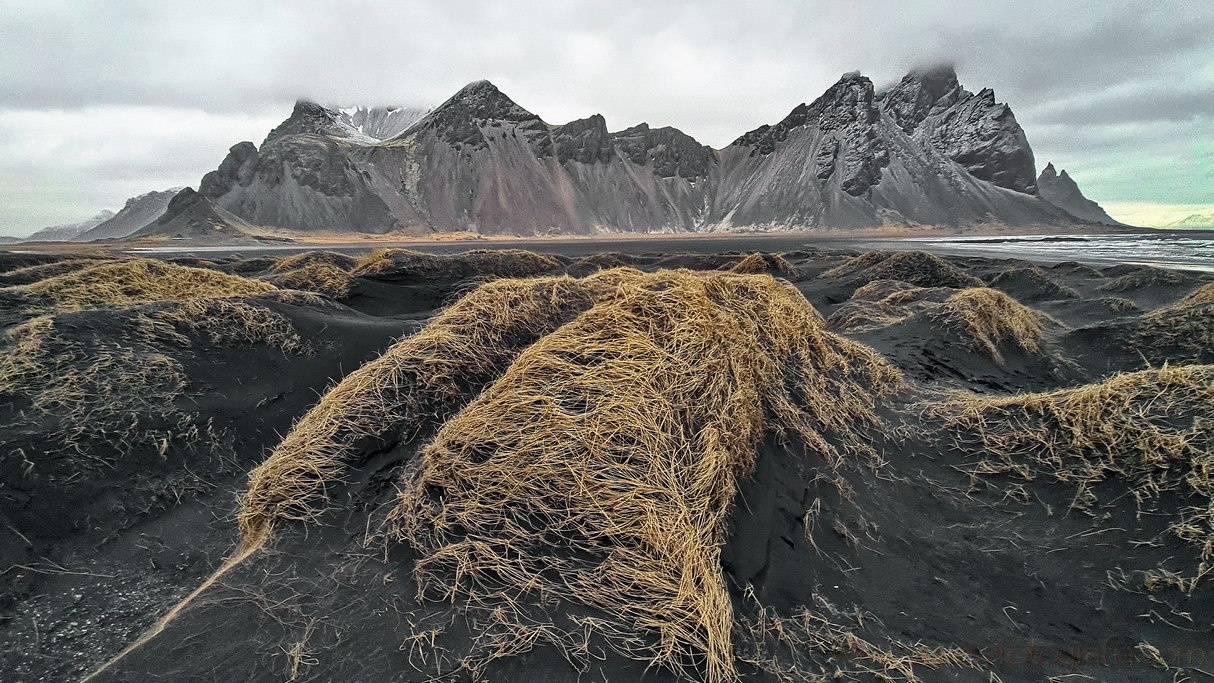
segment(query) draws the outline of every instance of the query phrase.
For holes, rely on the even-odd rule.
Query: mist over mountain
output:
[[[106,209],[89,218],[78,222],[62,224],[43,228],[26,237],[23,241],[67,241],[72,240],[87,231],[114,217],[114,212]]]
[[[860,73],[848,73],[816,100],[797,106],[781,121],[746,132],[722,150],[713,150],[675,128],[653,128],[643,123],[612,133],[600,114],[554,126],[517,104],[487,80],[471,83],[433,110],[378,108],[336,109],[305,101],[258,146],[249,141],[234,145],[220,167],[202,178],[198,193],[249,224],[303,232],[426,233],[469,230],[490,234],[574,234],[729,230],[856,229],[901,226],[1066,226],[1113,221],[1100,210],[1092,211],[1072,181],[1047,178],[1049,202],[1039,190],[1032,148],[1010,108],[988,88],[972,93],[961,85],[952,66],[915,70],[882,92]],[[1077,199],[1060,200],[1059,184]]]
[[[183,188],[171,188],[167,190],[150,192],[128,199],[123,208],[107,220],[77,235],[73,240],[82,242],[103,239],[115,239],[127,237],[159,218],[165,212],[170,200]]]

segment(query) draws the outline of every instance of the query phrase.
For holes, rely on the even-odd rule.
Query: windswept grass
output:
[[[875,280],[898,280],[925,287],[949,287],[954,288],[981,287],[984,283],[979,279],[935,255],[920,251],[891,252],[869,251],[851,258],[839,265],[822,273],[819,278],[847,278],[869,282]]]
[[[1119,292],[1136,291],[1150,287],[1165,286],[1173,287],[1181,285],[1189,280],[1185,275],[1176,271],[1161,268],[1144,266],[1136,269],[1129,273],[1119,276],[1100,286],[1099,290],[1109,292]]]
[[[878,280],[856,290],[851,301],[837,309],[828,321],[832,329],[857,333],[870,332],[905,323],[919,316],[926,316],[935,327],[956,329],[979,351],[1001,365],[1005,360],[1001,349],[1011,344],[1033,354],[1041,352],[1046,324],[1059,324],[1047,315],[1027,307],[1000,291],[983,287],[960,289],[918,287],[887,280]]]
[[[1158,496],[1162,491],[1181,490],[1197,502],[1179,513],[1172,527],[1173,533],[1199,548],[1201,563],[1189,589],[1214,568],[1214,365],[1192,365],[1161,368],[1117,375],[1102,383],[1050,392],[1000,397],[966,395],[923,407],[931,429],[967,452],[983,454],[984,461],[976,471],[984,473],[1014,472],[1030,478],[1040,471],[1052,475],[1060,482],[1077,487],[1076,506],[1089,508],[1096,500],[1094,485],[1112,477],[1128,481],[1139,499]]]
[[[35,264],[7,271],[0,275],[0,284],[9,285],[25,285],[45,279],[77,271],[89,267],[110,261],[109,259],[93,258],[72,258],[52,262]]]
[[[275,263],[270,270],[275,273],[284,273],[314,265],[323,265],[332,267],[348,273],[358,266],[358,260],[351,256],[336,252],[319,250],[305,252],[285,257]]]
[[[781,254],[765,254],[754,251],[729,269],[733,273],[746,274],[778,273],[782,275],[795,276],[799,273],[798,268]]]
[[[263,535],[278,519],[311,520],[326,503],[326,487],[340,480],[362,445],[405,431],[415,432],[457,410],[469,392],[493,379],[525,348],[614,291],[622,281],[640,277],[639,270],[606,270],[581,280],[566,276],[521,280],[503,280],[484,284],[441,313],[421,331],[396,343],[377,359],[351,373],[303,417],[264,463],[251,473],[249,487],[242,499],[239,520],[246,542]]]
[[[487,276],[509,278],[529,277],[542,274],[561,267],[561,262],[552,256],[512,249],[492,250],[475,250],[457,254],[428,254],[406,249],[379,249],[361,259],[351,274],[355,277],[406,279],[455,279],[472,276]]]
[[[987,288],[968,288],[951,295],[933,316],[950,324],[960,324],[964,329],[968,338],[996,362],[1003,363],[1000,346],[1009,343],[1031,353],[1039,352],[1044,334],[1044,324],[1051,319],[1044,314],[1026,307],[1002,292]]]
[[[1036,265],[1009,268],[1001,271],[989,279],[989,286],[1027,300],[1040,301],[1072,300],[1080,297],[1079,293],[1071,287],[1060,284],[1052,279],[1046,271]]]
[[[185,267],[147,259],[136,259],[96,265],[29,284],[8,288],[20,294],[33,305],[57,312],[66,312],[105,307],[127,307],[153,302],[252,296],[274,290],[274,285],[206,269]]]
[[[83,438],[110,433],[131,437],[145,419],[162,420],[178,412],[175,403],[189,384],[180,359],[192,345],[191,334],[214,344],[268,344],[289,353],[305,353],[307,347],[286,319],[263,306],[240,300],[192,300],[106,310],[103,314],[87,311],[38,316],[9,330],[0,341],[0,396],[30,407],[37,414],[53,419],[58,426],[50,431],[50,439],[70,445]]]
[[[349,296],[353,279],[347,271],[330,264],[319,262],[310,262],[290,270],[280,271],[264,278],[268,282],[279,288],[312,292],[340,300]]]
[[[1210,360],[1214,355],[1214,283],[1202,287],[1179,302],[1150,312],[1143,317],[1133,340],[1134,345],[1145,357],[1154,359],[1162,357],[1169,360],[1184,362],[1200,362]]]
[[[874,403],[902,387],[901,375],[870,349],[837,336],[793,286],[766,276],[670,271],[623,277],[610,296],[521,352],[501,377],[445,425],[423,452],[420,468],[406,475],[392,523],[396,536],[424,554],[415,567],[422,597],[439,600],[463,599],[494,614],[554,599],[587,606],[609,616],[595,628],[614,646],[636,658],[716,683],[736,679],[732,606],[721,575],[719,555],[727,533],[725,522],[739,479],[753,471],[758,441],[767,433],[794,434],[829,467],[841,466],[848,454],[877,458],[862,433],[879,422]],[[518,653],[530,647],[525,641],[495,640],[490,658]]]

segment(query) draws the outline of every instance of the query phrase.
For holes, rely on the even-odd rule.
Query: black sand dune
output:
[[[360,259],[320,251],[284,259],[52,257],[1,255],[5,336],[0,356],[0,666],[7,680],[784,681],[1199,680],[1214,670],[1214,605],[1209,584],[1214,558],[1214,371],[1209,364],[1214,315],[1210,276],[1136,267],[1038,266],[1016,261],[903,253],[548,255],[503,251],[444,256],[389,249]]]

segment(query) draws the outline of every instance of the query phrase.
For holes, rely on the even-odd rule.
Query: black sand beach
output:
[[[276,680],[709,681],[887,681],[1200,680],[1214,672],[1214,506],[1214,275],[1177,260],[1162,268],[1077,257],[1031,261],[978,253],[943,255],[789,236],[702,240],[527,243],[533,253],[452,243],[368,254],[366,248],[89,255],[0,253],[0,325],[0,669],[14,681]]]

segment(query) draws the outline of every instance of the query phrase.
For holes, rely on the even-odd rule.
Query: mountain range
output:
[[[784,120],[745,133],[724,149],[714,150],[675,128],[637,125],[612,133],[600,114],[554,126],[520,106],[486,80],[472,83],[389,138],[355,130],[351,115],[303,100],[259,147],[248,141],[234,146],[219,168],[203,177],[198,193],[248,223],[290,230],[424,233],[463,230],[502,234],[875,228],[881,226],[1078,225],[1094,219],[1069,213],[1040,195],[1032,150],[1012,111],[987,88],[973,94],[961,86],[951,66],[915,71],[882,92],[860,73],[847,74],[812,103],[797,105]]]
[[[951,66],[915,70],[883,91],[859,73],[847,73],[816,100],[795,106],[783,120],[746,132],[722,149],[709,148],[676,128],[640,124],[612,132],[600,114],[554,126],[520,106],[488,81],[472,82],[433,110],[399,107],[337,108],[304,101],[258,145],[248,140],[234,145],[226,157],[179,206],[191,227],[179,237],[199,237],[199,226],[219,226],[209,236],[232,236],[255,226],[294,232],[427,234],[455,231],[521,235],[707,231],[830,230],[918,226],[979,229],[994,226],[1088,229],[1095,224],[1119,225],[1050,164],[1037,176],[1033,152],[1012,111],[987,88],[974,93],[963,88]],[[84,240],[150,235],[144,230],[165,214],[170,194],[154,193],[133,199],[117,215],[74,238]]]

